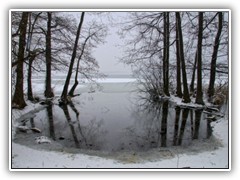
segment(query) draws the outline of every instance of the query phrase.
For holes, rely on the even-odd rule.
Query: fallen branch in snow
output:
[[[206,111],[203,111],[203,113],[212,115],[217,116],[222,118],[223,116],[224,118],[224,114],[223,114],[219,112],[220,113]],[[211,119],[211,118],[210,117],[210,119]]]

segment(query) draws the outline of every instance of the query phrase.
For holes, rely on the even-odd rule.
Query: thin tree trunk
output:
[[[190,92],[193,93],[194,93],[194,86],[195,78],[195,74],[197,63],[197,58],[198,52],[196,51],[195,55],[195,59],[192,74],[193,72],[192,77],[192,78],[190,86]]]
[[[80,34],[81,28],[83,23],[84,17],[84,12],[82,12],[80,21],[77,32],[75,42],[73,51],[70,64],[68,73],[66,79],[65,83],[61,97],[61,103],[66,104],[67,104],[68,100],[67,98],[68,88],[70,82],[71,74],[72,76],[72,71],[76,55],[77,47]]]
[[[164,93],[166,96],[170,96],[169,91],[169,12],[165,12],[164,15],[164,48],[163,65],[163,79],[164,89]]]
[[[32,90],[32,84],[31,80],[32,76],[32,64],[37,55],[37,50],[31,51],[31,43],[33,32],[34,27],[36,22],[38,18],[42,12],[40,12],[40,14],[39,12],[35,18],[33,23],[31,23],[31,17],[32,19],[31,14],[33,13],[30,13],[29,18],[29,25],[28,34],[27,45],[26,49],[28,52],[28,63],[29,61],[28,68],[28,76],[27,80],[28,90],[27,94],[28,98],[28,100],[33,101],[34,101]]]
[[[204,104],[203,100],[202,83],[202,42],[203,26],[203,12],[199,12],[199,24],[198,41],[198,46],[197,53],[198,51],[197,60],[198,60],[197,63],[197,88],[196,103],[199,104]]]
[[[27,83],[28,87],[28,93],[27,91],[28,100],[32,101],[34,100],[32,90],[32,81],[31,83],[32,75],[32,64],[36,56],[36,54],[33,55],[29,58],[28,71]]]
[[[177,27],[178,31],[179,42],[178,45],[179,51],[181,62],[182,73],[183,87],[184,92],[183,93],[183,102],[185,103],[189,103],[191,101],[190,98],[188,88],[187,80],[187,76],[186,72],[184,56],[183,41],[181,25],[181,20],[180,13],[178,12],[176,12]]]
[[[28,18],[28,12],[23,12],[22,15],[22,19],[21,19],[19,27],[20,31],[19,44],[18,59],[17,70],[16,68],[17,75],[16,86],[15,91],[12,102],[13,103],[13,107],[21,109],[25,107],[26,105],[26,103],[24,99],[23,84],[23,71],[24,55],[24,51],[26,43],[26,33]]]
[[[54,96],[53,91],[52,93],[51,82],[51,58],[52,60],[51,55],[51,29],[52,13],[50,12],[47,13],[48,17],[47,27],[46,42],[46,73],[45,96],[46,98],[50,98]]]
[[[75,75],[75,80],[74,84],[70,90],[68,94],[68,95],[72,97],[76,96],[74,94],[74,92],[78,84],[78,77],[79,67],[80,61],[84,52],[85,48],[87,42],[91,36],[88,36],[85,40],[83,45],[82,50],[77,62],[77,67]]]
[[[27,86],[27,94],[28,100],[32,101],[34,100],[32,90],[32,85],[31,81],[32,73],[32,64],[35,57],[31,56],[30,46],[31,46],[32,31],[30,30],[32,29],[31,26],[32,25],[31,20],[31,13],[29,13],[29,18],[28,35],[27,42],[26,51],[28,51],[28,69]]]
[[[176,24],[176,64],[177,68],[176,66],[177,72],[177,84],[176,93],[177,97],[182,98],[183,94],[182,95],[181,79],[181,62],[180,57],[179,44],[179,40],[178,33],[177,22]]]
[[[218,25],[218,31],[216,35],[214,44],[212,58],[211,65],[210,78],[208,92],[209,101],[211,101],[212,97],[213,96],[215,92],[214,87],[215,80],[216,68],[216,64],[218,51],[220,42],[220,38],[222,30],[223,22],[222,24],[223,19],[223,15],[222,12],[219,12],[218,15],[219,20]]]
[[[75,76],[75,80],[74,84],[70,90],[68,94],[70,97],[74,97],[74,95],[75,97],[74,92],[78,84],[78,75],[79,67],[81,56],[81,54],[79,58],[80,59],[78,59],[76,71]]]

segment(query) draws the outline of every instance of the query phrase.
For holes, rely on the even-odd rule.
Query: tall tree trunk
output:
[[[216,35],[214,44],[212,57],[211,64],[210,78],[208,92],[209,101],[211,101],[212,97],[214,94],[215,93],[214,90],[215,77],[216,71],[216,65],[218,50],[220,42],[220,38],[222,30],[223,22],[222,23],[223,19],[223,15],[222,12],[219,12],[218,15],[219,20],[218,25],[218,31]]]
[[[180,57],[181,63],[182,73],[183,89],[184,90],[183,95],[183,102],[185,103],[189,103],[191,101],[190,98],[188,89],[187,78],[186,70],[185,65],[184,54],[183,41],[181,25],[181,20],[180,13],[178,12],[176,12],[176,17],[178,33],[179,41],[178,45]]]
[[[164,89],[164,93],[166,96],[170,96],[169,91],[169,12],[164,12],[164,45],[163,62],[163,79]]]
[[[52,14],[51,12],[47,12],[48,18],[47,25],[46,42],[46,73],[45,90],[45,96],[46,98],[50,98],[54,96],[53,91],[52,93],[51,82],[51,58],[52,60],[51,55],[51,28]]]
[[[23,84],[23,71],[24,55],[24,51],[26,43],[25,41],[26,39],[26,33],[28,17],[28,12],[23,12],[19,27],[20,32],[19,41],[18,61],[18,62],[16,70],[17,76],[15,92],[12,101],[13,107],[21,109],[25,107],[26,105],[26,103],[24,99]]]
[[[28,73],[27,82],[28,88],[27,86],[28,91],[27,92],[28,100],[32,101],[34,100],[32,90],[32,81],[31,83],[32,75],[32,64],[36,56],[36,54],[32,54],[34,55],[30,55],[32,56],[30,57],[28,63],[29,61],[28,68]]]
[[[85,40],[83,44],[83,45],[80,56],[79,57],[77,62],[77,66],[76,69],[77,67],[75,75],[75,80],[74,84],[70,90],[68,94],[69,96],[74,97],[74,92],[78,84],[78,76],[80,61],[84,52],[85,48],[87,42],[91,36],[88,36]]]
[[[194,93],[194,86],[195,78],[195,74],[197,63],[197,57],[198,53],[196,50],[195,57],[194,64],[192,72],[192,78],[190,86],[190,92],[193,93]]]
[[[61,103],[66,104],[68,103],[67,95],[68,91],[68,87],[70,82],[71,74],[72,76],[72,71],[76,55],[76,54],[78,43],[79,38],[82,25],[84,20],[84,16],[85,12],[82,12],[79,25],[78,24],[78,28],[75,41],[74,47],[72,55],[70,64],[68,72],[65,83],[61,97]]]
[[[180,58],[179,43],[178,31],[177,24],[177,20],[176,22],[176,61],[177,77],[177,84],[176,93],[177,97],[182,98],[183,94],[182,95],[181,79],[181,62]]]
[[[197,85],[196,102],[198,104],[204,104],[203,100],[202,83],[202,42],[203,26],[203,12],[199,12],[199,25],[198,40],[197,53],[198,51],[197,60]]]
[[[27,94],[28,100],[32,101],[34,100],[32,90],[32,85],[31,81],[32,75],[32,64],[35,57],[31,56],[30,46],[31,46],[32,31],[30,30],[32,29],[31,26],[32,26],[31,19],[31,13],[29,13],[29,17],[28,34],[27,41],[26,50],[28,53],[28,68],[27,85]]]

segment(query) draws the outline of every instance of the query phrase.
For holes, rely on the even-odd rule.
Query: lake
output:
[[[46,136],[54,143],[42,146],[52,146],[56,143],[66,148],[71,148],[100,151],[109,152],[146,151],[154,148],[179,146],[186,147],[191,146],[193,142],[205,140],[209,139],[212,134],[211,120],[208,115],[201,110],[196,110],[185,108],[180,108],[167,100],[155,103],[142,99],[137,91],[137,86],[135,82],[120,82],[118,83],[108,82],[106,83],[101,83],[101,87],[83,86],[77,90],[82,94],[73,99],[73,104],[66,106],[59,107],[56,102],[48,105],[45,109],[36,113],[34,118],[31,118],[21,121],[21,125],[41,130],[41,133],[35,133],[31,131],[26,133],[17,131],[14,141],[23,144],[32,146],[36,145],[35,138],[39,136]]]

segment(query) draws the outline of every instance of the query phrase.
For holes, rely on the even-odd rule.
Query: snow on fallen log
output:
[[[44,136],[40,136],[35,138],[35,142],[38,144],[49,143],[51,143],[51,141],[48,137]]]

